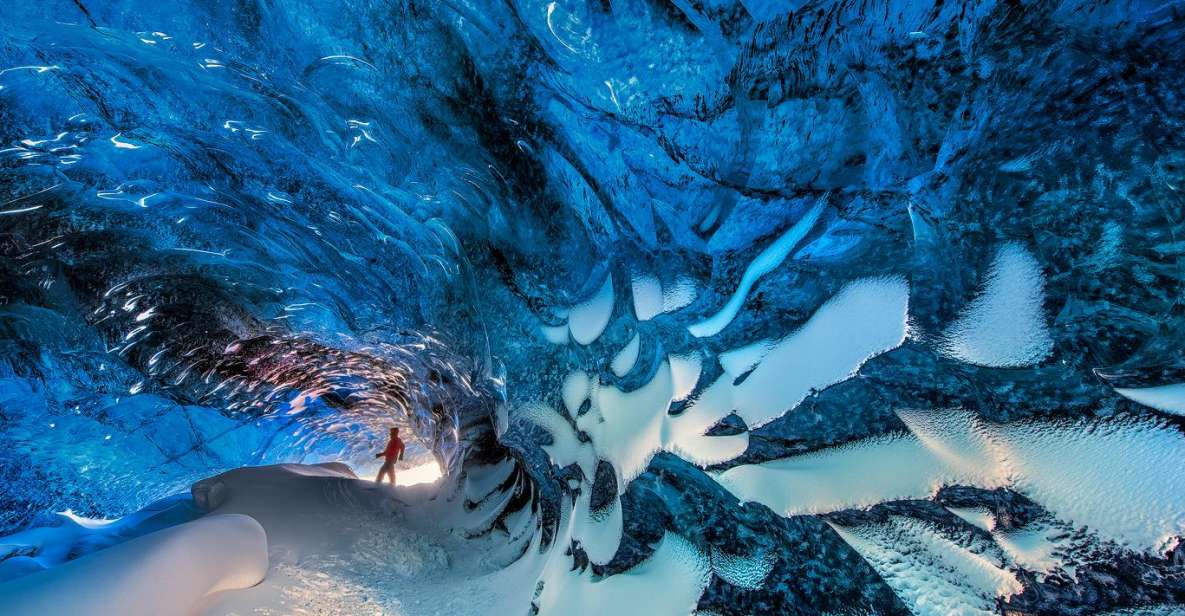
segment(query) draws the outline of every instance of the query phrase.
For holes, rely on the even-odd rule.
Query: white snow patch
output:
[[[1011,562],[1029,571],[1043,575],[1064,564],[1055,553],[1060,544],[1060,538],[1065,535],[1064,531],[1041,521],[1030,522],[1021,528],[1005,530],[996,528],[996,519],[992,512],[985,507],[963,508],[947,507],[948,511],[991,534],[996,544],[1007,556]]]
[[[580,440],[574,427],[563,417],[553,409],[541,403],[526,404],[518,410],[515,417],[520,420],[533,423],[548,432],[552,438],[552,444],[542,446],[553,464],[562,468],[571,464],[577,464],[586,478],[594,477],[597,463],[597,455],[591,444]]]
[[[582,345],[588,345],[597,339],[608,324],[612,315],[614,303],[614,296],[612,276],[607,274],[605,281],[597,292],[590,298],[572,308],[569,317],[569,326],[573,340]]]
[[[553,558],[543,576],[544,586],[538,600],[541,615],[588,616],[601,616],[608,614],[691,614],[709,580],[709,566],[704,555],[687,540],[675,534],[667,533],[649,559],[626,572],[595,581],[588,575],[572,569],[566,558]]]
[[[1056,568],[1064,566],[1062,559],[1055,554],[1061,542],[1056,538],[1063,534],[1060,530],[1040,522],[1033,522],[1020,529],[993,532],[993,538],[1013,562],[1027,570],[1043,575],[1051,572]]]
[[[774,341],[762,340],[738,348],[723,352],[718,356],[718,360],[724,371],[734,378],[742,375],[755,367],[766,355],[774,345]]]
[[[736,587],[751,590],[760,589],[771,571],[776,560],[772,553],[764,551],[747,556],[731,554],[713,546],[711,550],[711,559],[713,571],[724,581]]]
[[[1185,382],[1166,385],[1142,388],[1115,388],[1116,392],[1125,397],[1140,404],[1168,413],[1178,415],[1185,415]]]
[[[1145,418],[1123,416],[1097,420],[1057,421],[1025,421],[1002,425],[988,424],[963,411],[899,412],[911,433],[879,436],[836,447],[756,465],[740,465],[715,475],[718,481],[744,502],[760,502],[785,515],[823,513],[895,500],[929,498],[941,485],[958,484],[987,488],[1008,487],[1026,495],[1065,522],[1088,527],[1103,536],[1135,550],[1159,552],[1176,536],[1185,535],[1185,439],[1165,424]]]
[[[583,402],[589,397],[590,389],[590,377],[584,370],[575,370],[566,375],[561,387],[561,395],[564,405],[570,416],[575,417]]]
[[[528,507],[505,518],[508,531],[498,529],[484,537],[465,539],[465,529],[487,525],[507,500],[497,492],[472,511],[462,506],[466,486],[394,488],[359,479],[342,463],[291,465],[238,469],[194,484],[213,511],[199,519],[137,538],[0,586],[0,614],[252,614],[259,616],[306,614],[397,614],[403,616],[506,614],[527,614],[541,568],[538,519]],[[509,472],[500,464],[475,470],[469,490],[479,492]],[[151,526],[176,498],[94,532],[103,532],[131,521]]]
[[[698,383],[702,370],[702,358],[697,352],[686,355],[673,355],[669,356],[673,382],[673,401],[679,401],[686,399],[692,392]]]
[[[989,367],[1017,367],[1037,364],[1050,354],[1053,344],[1044,315],[1044,275],[1037,260],[1020,243],[1010,242],[1001,247],[991,265],[978,294],[947,329],[939,346],[940,353],[964,362]]]
[[[553,344],[564,344],[568,342],[568,331],[569,329],[567,324],[555,326],[542,325],[540,328],[545,340]]]
[[[590,561],[595,564],[602,565],[609,563],[617,552],[623,535],[623,515],[620,497],[615,497],[608,507],[601,511],[591,511],[591,482],[587,482],[578,497],[572,524],[572,538],[579,541]]]
[[[647,275],[636,275],[632,280],[632,293],[635,315],[637,321],[648,321],[663,312],[663,296],[661,284],[657,278]]]
[[[707,432],[731,411],[726,405],[703,403],[706,395],[711,402],[712,397],[707,393],[679,415],[669,415],[668,411],[676,396],[685,397],[694,386],[700,367],[699,356],[669,358],[661,364],[653,377],[646,385],[628,392],[615,387],[594,383],[590,388],[591,403],[589,412],[575,419],[576,428],[588,434],[591,442],[581,441],[567,419],[544,405],[528,405],[517,411],[516,418],[536,424],[551,433],[553,443],[543,447],[555,465],[562,467],[574,463],[579,465],[586,478],[593,477],[597,460],[606,460],[614,467],[619,491],[623,493],[630,482],[641,473],[654,455],[664,450],[673,452],[690,461],[704,466],[734,458],[748,446],[748,432],[730,436],[705,436]],[[566,404],[580,397],[564,395]]]
[[[995,614],[995,597],[1013,595],[1022,590],[1021,584],[1013,575],[991,559],[962,547],[920,521],[894,516],[886,523],[847,528],[831,524],[834,530],[872,565],[899,598],[918,616],[966,616]]]
[[[463,488],[466,499],[474,502],[482,500],[507,480],[515,468],[515,464],[512,460],[506,459],[497,464],[488,466],[474,466],[466,469],[465,478]]]
[[[646,385],[627,393],[618,388],[602,386],[598,389],[595,407],[577,420],[577,426],[589,435],[599,458],[609,461],[617,471],[618,492],[623,494],[628,483],[642,472],[651,458],[661,447],[662,427],[673,396],[673,384],[669,362],[663,362],[653,378]]]
[[[468,615],[491,613],[524,613],[534,581],[512,566],[503,570],[509,552],[516,555],[522,546],[509,545],[503,535],[463,540],[464,529],[486,525],[505,501],[496,495],[483,500],[481,506],[471,512],[461,506],[462,489],[452,493],[426,487],[394,488],[355,478],[346,465],[287,465],[238,469],[207,480],[223,484],[225,498],[215,513],[231,511],[252,516],[266,529],[272,566],[260,586],[213,596],[206,613],[275,615],[324,613],[426,615],[441,613]],[[507,470],[504,465],[483,468],[469,489],[478,492]]]
[[[640,345],[640,336],[636,332],[628,344],[611,360],[611,369],[616,376],[620,377],[624,377],[635,365],[639,355]]]
[[[914,436],[906,434],[880,436],[837,447],[755,465],[742,465],[731,468],[716,476],[717,480],[743,502],[759,502],[786,516],[823,513],[852,508],[861,508],[892,500],[929,498],[945,483],[998,484],[986,476],[965,476],[944,463],[943,459]]]
[[[1043,423],[1021,422],[997,427],[994,431],[1005,457],[1000,464],[1013,479],[1014,488],[1056,514],[1058,518],[1093,530],[1133,549],[1161,552],[1175,536],[1185,535],[1185,441],[1177,430],[1150,418],[1119,417],[1099,421],[1084,420]]]
[[[443,471],[438,462],[434,460],[429,462],[403,469],[397,469],[396,474],[396,485],[401,486],[409,486],[435,483],[443,477]]]
[[[995,518],[991,511],[984,507],[961,508],[955,507],[946,507],[948,511],[972,525],[982,529],[990,533],[994,529],[996,522]]]
[[[696,284],[690,277],[678,277],[671,285],[664,286],[657,277],[649,275],[635,275],[631,281],[635,317],[640,321],[647,321],[661,314],[676,311],[692,303],[698,295]]]
[[[847,285],[814,313],[800,329],[777,342],[759,342],[721,354],[721,361],[726,371],[711,387],[712,394],[703,393],[695,405],[713,405],[721,418],[733,409],[753,429],[776,419],[797,406],[812,393],[852,377],[867,360],[901,345],[906,339],[909,287],[902,277],[881,277],[857,280]],[[740,385],[733,386],[732,381],[756,362],[756,367]]]

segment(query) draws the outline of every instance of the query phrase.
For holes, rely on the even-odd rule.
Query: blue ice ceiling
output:
[[[223,469],[277,461],[367,460],[390,422],[414,432],[413,454],[454,471],[510,455],[530,477],[549,541],[570,542],[572,567],[606,580],[648,561],[665,535],[711,564],[689,587],[702,613],[949,613],[937,597],[987,612],[1073,613],[1185,602],[1178,543],[1185,530],[1185,364],[1181,363],[1185,240],[1185,4],[1147,2],[453,2],[16,0],[0,8],[0,533],[19,529],[49,511],[121,516]]]

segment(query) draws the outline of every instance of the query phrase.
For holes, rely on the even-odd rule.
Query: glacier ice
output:
[[[663,295],[661,282],[657,278],[647,275],[636,275],[632,280],[631,285],[634,310],[637,320],[642,321],[648,321],[663,312]]]
[[[51,578],[133,548],[155,531],[181,533],[236,501],[235,489],[298,500],[321,517],[245,504],[265,529],[276,559],[259,588],[226,592],[223,611],[462,613],[820,613],[1170,613],[1185,601],[1180,573],[1183,499],[1182,218],[1185,21],[1176,3],[1063,0],[1052,2],[665,2],[340,0],[163,4],[146,0],[22,0],[0,3],[0,537],[0,584]],[[400,426],[409,448],[392,501],[346,471],[372,475],[387,427]],[[200,579],[180,599],[200,603]],[[323,549],[346,536],[353,552]]]
[[[725,305],[715,314],[709,318],[689,326],[688,330],[696,337],[714,336],[730,324],[743,304],[749,292],[758,279],[770,272],[784,261],[792,250],[806,235],[812,229],[826,205],[826,201],[820,200],[789,229],[768,247],[760,253],[746,269],[737,287]]]

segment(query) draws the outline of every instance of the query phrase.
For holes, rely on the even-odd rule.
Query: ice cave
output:
[[[0,0],[0,615],[768,616],[1185,615],[1185,0]]]

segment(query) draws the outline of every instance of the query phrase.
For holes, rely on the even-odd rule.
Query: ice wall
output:
[[[609,610],[630,602],[648,575],[677,590],[666,607],[678,612],[945,613],[954,607],[1076,613],[1179,604],[1180,471],[1182,215],[1185,30],[1178,5],[1146,2],[551,2],[265,2],[182,3],[51,0],[0,5],[0,508],[4,533],[57,510],[115,518],[224,468],[283,460],[364,459],[392,422],[408,427],[417,457],[435,458],[483,491],[502,478],[519,487],[476,502],[484,526],[527,535],[524,511],[540,512],[534,554],[548,562],[535,607],[558,613],[567,594]]]

